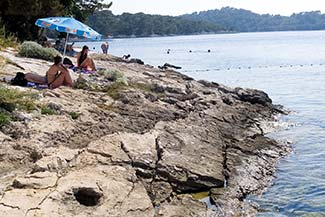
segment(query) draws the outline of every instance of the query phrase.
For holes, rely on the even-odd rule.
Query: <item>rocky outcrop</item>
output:
[[[75,89],[63,88],[52,90],[32,90],[37,96],[38,103],[47,103],[52,109],[58,111],[53,115],[43,115],[38,111],[27,113],[19,112],[24,117],[2,129],[0,133],[0,155],[1,159],[0,188],[0,213],[9,216],[165,216],[239,216],[255,215],[256,209],[244,200],[248,194],[260,194],[273,177],[275,163],[290,150],[288,144],[281,144],[265,136],[266,121],[273,121],[274,116],[282,109],[273,105],[271,99],[262,91],[238,88],[232,89],[219,84],[205,81],[195,81],[187,76],[171,70],[162,71],[151,67],[128,63],[122,63],[108,56],[96,62],[99,66],[119,71],[127,78],[128,85],[110,87],[112,80],[107,83],[97,75],[95,80],[91,78],[79,79],[92,83],[92,90]],[[7,53],[0,53],[14,60],[26,69],[42,63],[36,60],[28,60],[15,57]],[[214,208],[208,206],[190,195],[199,192],[209,192],[209,199]],[[96,80],[101,80],[100,86],[105,88],[96,89]]]

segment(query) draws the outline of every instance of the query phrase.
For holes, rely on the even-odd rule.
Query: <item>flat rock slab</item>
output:
[[[113,57],[95,59],[96,64],[121,74],[127,80],[128,86],[121,86],[99,74],[81,75],[93,89],[84,87],[74,88],[61,87],[54,90],[31,90],[35,95],[35,103],[39,105],[46,104],[57,111],[57,115],[43,115],[38,109],[32,112],[22,111],[15,111],[19,118],[0,130],[0,181],[0,213],[5,216],[119,216],[219,216],[254,215],[254,212],[246,212],[244,198],[251,193],[261,192],[273,178],[275,162],[289,150],[285,147],[264,136],[273,126],[265,123],[281,112],[272,102],[266,93],[257,90],[237,88],[229,88],[217,83],[205,81],[197,81],[187,76],[172,70],[161,71],[150,66],[124,63]],[[44,65],[53,64],[45,61],[18,57],[11,53],[0,51],[0,54],[29,69],[45,74]],[[192,198],[189,194],[203,192],[208,192],[212,201],[218,208],[217,212],[207,208],[205,204]],[[16,66],[6,64],[8,75],[14,75],[17,70]],[[29,91],[29,88],[7,86],[21,91]],[[71,73],[74,78],[79,75]]]
[[[168,123],[159,134],[157,139],[159,148],[161,149],[161,158],[158,163],[157,168],[157,172],[160,178],[166,179],[173,184],[177,190],[184,191],[195,191],[206,190],[210,188],[223,186],[224,180],[225,178],[223,172],[223,161],[224,161],[222,145],[216,137],[218,137],[217,131],[213,137],[209,136],[209,132],[203,127],[190,125],[185,123]]]
[[[46,173],[42,175],[36,174],[25,177],[18,182],[25,185],[18,186],[23,188],[16,188],[6,192],[0,202],[0,212],[5,213],[9,216],[19,216],[18,213],[22,216],[28,214],[25,216],[121,216],[154,216],[154,210],[150,200],[143,186],[137,179],[134,172],[119,166],[99,166],[95,167],[89,167],[74,171],[59,179],[55,185],[42,190],[39,189],[39,183],[35,183],[35,177],[46,177]]]

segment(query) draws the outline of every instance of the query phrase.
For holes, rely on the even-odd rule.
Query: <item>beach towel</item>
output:
[[[46,84],[39,84],[31,82],[29,82],[27,83],[27,87],[29,87],[39,89],[47,89],[48,87],[48,85]]]

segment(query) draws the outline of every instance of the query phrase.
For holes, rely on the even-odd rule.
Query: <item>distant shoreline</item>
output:
[[[280,31],[282,30],[276,31],[266,31],[246,32],[228,32],[210,33],[196,34],[176,35],[161,35],[141,36],[120,36],[104,37],[99,40],[91,40],[94,42],[99,42],[106,41],[114,39],[127,39],[146,38],[154,38],[163,37],[161,38],[167,37],[171,37],[188,36],[192,36],[211,35],[219,35],[236,34],[240,34],[259,33],[266,33],[275,32],[273,33],[280,32],[314,32],[325,31],[325,29],[321,29],[323,30],[286,30]],[[69,42],[89,42],[90,40],[85,38],[83,39],[72,39],[74,38],[70,39],[69,38]],[[48,40],[54,40],[55,42],[55,39],[51,38]]]

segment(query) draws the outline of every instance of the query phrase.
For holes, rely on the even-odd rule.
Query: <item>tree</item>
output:
[[[105,0],[68,0],[70,1],[61,0],[62,4],[67,8],[67,14],[72,16],[78,20],[82,21],[83,22],[92,14],[96,11],[103,9],[107,9],[111,7],[112,5],[112,1],[108,4],[101,3]]]
[[[20,40],[31,39],[36,39],[38,35],[39,28],[34,24],[38,18],[54,16],[71,16],[84,22],[86,18],[95,11],[104,8],[110,7],[113,3],[107,4],[101,3],[105,0],[0,0],[0,18],[7,31],[15,34]]]
[[[101,10],[103,11],[98,11],[93,14],[89,16],[86,22],[91,26],[93,26],[96,30],[105,35],[122,36],[141,36],[164,35],[198,34],[203,33],[215,33],[219,31],[224,30],[219,26],[208,22],[202,21],[193,21],[185,19],[178,17],[155,15],[150,15],[142,13],[131,14],[129,13],[124,13],[121,15],[114,15],[111,11],[107,10]]]

